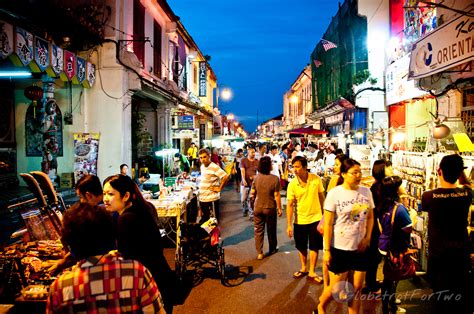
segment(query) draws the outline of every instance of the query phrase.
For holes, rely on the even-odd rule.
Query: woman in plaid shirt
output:
[[[46,313],[165,313],[160,294],[157,286],[150,273],[140,262],[132,260],[124,260],[114,249],[116,240],[113,221],[111,215],[102,207],[79,203],[64,213],[62,239],[76,258],[81,260],[70,270],[61,275],[50,287],[50,294],[47,301]]]

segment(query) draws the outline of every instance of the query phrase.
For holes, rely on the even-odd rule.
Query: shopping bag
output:
[[[414,260],[411,254],[412,253],[408,251],[403,253],[395,254],[391,252],[388,252],[384,262],[383,273],[385,278],[389,280],[396,281],[402,280],[414,277],[416,274],[416,269]]]
[[[217,227],[213,229],[210,234],[211,236],[211,246],[214,246],[218,244],[219,242],[220,233],[220,229],[221,228]]]

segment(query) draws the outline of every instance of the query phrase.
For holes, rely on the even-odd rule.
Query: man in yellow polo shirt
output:
[[[188,160],[190,163],[191,170],[196,170],[198,167],[197,163],[198,159],[198,148],[194,142],[193,141],[187,151],[187,156]]]
[[[324,204],[324,189],[322,183],[321,178],[315,174],[309,173],[307,169],[307,161],[305,157],[300,156],[296,156],[292,161],[293,168],[296,176],[291,181],[288,186],[287,193],[287,233],[290,238],[294,236],[296,249],[297,248],[301,264],[301,268],[293,274],[294,279],[298,279],[308,275],[307,279],[315,283],[322,283],[322,278],[315,274],[316,263],[318,258],[318,251],[323,248],[323,243],[321,234],[317,230],[317,226],[322,217],[322,204]],[[307,268],[308,244],[309,242],[309,268]]]

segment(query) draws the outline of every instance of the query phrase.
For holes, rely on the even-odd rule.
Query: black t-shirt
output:
[[[450,189],[446,188],[440,188],[422,193],[422,210],[428,212],[428,229],[429,251],[429,256],[442,256],[451,252],[459,250],[468,250],[468,235],[467,230],[468,214],[472,200],[472,190],[468,187]]]

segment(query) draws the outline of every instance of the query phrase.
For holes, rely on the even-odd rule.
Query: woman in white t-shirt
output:
[[[340,302],[349,302],[349,313],[359,313],[360,305],[360,291],[364,281],[367,268],[367,249],[370,243],[371,233],[374,221],[373,214],[374,203],[370,189],[366,187],[360,186],[362,175],[359,163],[352,159],[346,159],[341,163],[340,174],[343,179],[343,184],[335,187],[328,192],[324,205],[324,254],[323,261],[329,269],[329,285],[325,286],[318,307],[318,313],[324,313],[327,306],[333,298]],[[351,270],[354,276],[347,276]]]

